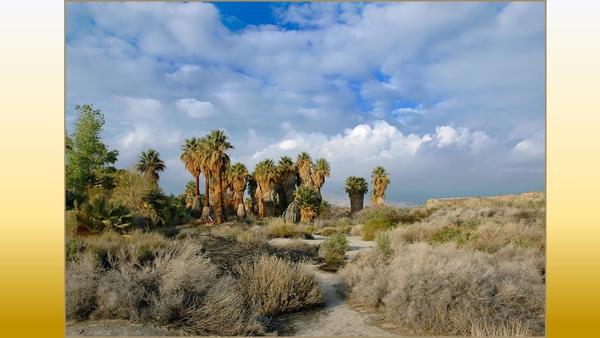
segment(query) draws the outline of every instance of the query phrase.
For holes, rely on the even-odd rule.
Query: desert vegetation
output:
[[[276,335],[286,314],[329,305],[332,300],[369,308],[384,321],[423,335],[540,335],[544,333],[545,248],[545,195],[538,193],[488,198],[428,200],[428,204],[404,209],[386,204],[385,193],[392,180],[385,168],[378,166],[371,172],[370,206],[363,203],[370,186],[364,177],[350,176],[344,182],[350,208],[335,206],[324,200],[321,190],[334,170],[325,158],[313,160],[308,152],[297,154],[295,162],[290,156],[259,161],[253,168],[230,159],[229,152],[233,147],[224,131],[214,130],[204,136],[187,138],[181,148],[180,161],[191,177],[180,195],[166,195],[159,186],[166,165],[155,148],[143,151],[132,169],[115,168],[119,153],[102,143],[103,113],[90,105],[77,106],[78,118],[66,142],[66,297],[67,320],[80,322],[117,319],[158,326],[182,335]],[[351,314],[363,318],[348,307],[341,317]]]
[[[542,205],[533,205],[529,203],[506,204],[491,200],[474,199],[478,205],[466,207],[448,204],[434,209],[414,209],[409,212],[386,210],[369,211],[363,215],[365,222],[363,235],[376,232],[377,245],[375,250],[362,253],[340,271],[349,289],[349,298],[355,303],[369,306],[378,311],[389,321],[411,328],[418,334],[441,335],[544,335],[545,275],[545,211]],[[375,230],[367,224],[378,225]]]

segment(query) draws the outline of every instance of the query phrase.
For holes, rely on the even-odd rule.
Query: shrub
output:
[[[201,253],[202,247],[196,242],[186,240],[176,244],[157,235],[135,234],[129,238],[120,236],[118,241],[114,238],[97,240],[90,244],[97,247],[111,243],[110,250],[107,250],[109,264],[105,267],[101,266],[92,251],[81,253],[79,258],[68,262],[66,291],[68,319],[84,320],[89,318],[100,319],[123,319],[154,323],[194,335],[240,335],[259,334],[263,332],[262,326],[255,320],[256,314],[244,300],[239,286],[231,276],[223,275],[220,269]],[[153,258],[143,263],[139,260],[144,257],[142,248],[149,248]],[[294,279],[297,275],[290,275],[289,279]],[[120,245],[114,245],[117,241]]]
[[[499,256],[471,250],[460,249],[453,245],[431,246],[424,242],[406,245],[396,245],[392,261],[381,260],[376,252],[361,254],[340,272],[349,288],[351,298],[369,305],[380,306],[387,319],[412,328],[428,335],[468,335],[481,331],[475,331],[483,322],[488,327],[501,328],[513,323],[534,334],[543,334],[544,314],[544,281],[538,270],[536,261],[527,256]]]
[[[268,316],[283,312],[290,311],[321,303],[323,298],[318,284],[312,275],[306,271],[297,263],[291,263],[277,257],[262,255],[251,264],[238,266],[239,284],[245,299],[258,314]]]
[[[377,233],[383,231],[391,229],[393,225],[389,220],[383,219],[371,219],[365,223],[362,229],[362,239],[369,241],[374,240]]]
[[[92,255],[86,254],[75,260],[67,262],[65,274],[66,282],[66,314],[69,319],[83,320],[88,318],[92,312],[96,309],[98,282],[98,270],[95,259]]]
[[[322,243],[319,248],[319,257],[324,258],[325,262],[329,264],[338,263],[343,261],[345,256],[345,252],[351,249],[345,236],[341,235],[336,235],[329,238]]]
[[[454,242],[459,245],[463,245],[468,241],[471,236],[471,233],[463,228],[452,226],[446,226],[433,233],[429,240],[430,242],[435,243],[441,243]]]
[[[388,257],[390,256],[392,252],[389,233],[387,232],[381,232],[379,233],[378,233],[375,239],[376,243],[376,247],[379,253],[383,255],[384,257]]]
[[[305,229],[297,225],[284,223],[282,219],[274,219],[269,222],[267,229],[269,238],[305,238],[305,233],[308,234],[310,233],[306,231],[302,231]]]

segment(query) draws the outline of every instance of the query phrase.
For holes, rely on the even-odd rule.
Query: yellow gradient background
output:
[[[58,0],[1,0],[0,5],[0,215],[0,332],[5,336],[60,337],[64,335],[63,239],[64,205],[63,149],[64,127],[64,3]],[[600,66],[600,0],[548,0],[547,11],[547,136],[548,249],[547,332],[549,337],[598,336],[600,296],[600,173],[599,169],[600,157]]]

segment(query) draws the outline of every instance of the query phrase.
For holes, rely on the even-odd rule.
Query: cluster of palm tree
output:
[[[225,196],[224,189],[230,186],[229,181],[234,182],[233,174],[229,175],[227,170],[230,166],[230,158],[227,152],[234,148],[222,130],[213,130],[206,136],[199,138],[192,138],[185,140],[180,158],[189,173],[194,177],[195,181],[194,198],[192,204],[192,211],[195,216],[201,215],[202,218],[209,219],[211,212],[211,200],[214,207],[215,222],[218,224],[223,223],[225,215]],[[199,182],[201,174],[204,174],[205,182],[205,186],[204,205],[200,214],[200,199]],[[240,163],[231,167],[237,167],[241,177],[237,177],[237,185],[241,185],[240,180],[245,181],[244,175],[245,167],[240,171],[239,170],[244,165]]]
[[[294,163],[289,156],[282,156],[277,164],[271,159],[266,159],[257,163],[249,184],[249,193],[252,199],[255,211],[259,217],[271,216],[283,213],[293,203],[297,203],[301,216],[301,221],[309,221],[318,215],[320,205],[322,200],[321,189],[325,182],[326,177],[330,176],[330,164],[323,158],[318,159],[313,163],[311,156],[305,152],[301,152]]]
[[[291,205],[298,210],[301,222],[312,221],[319,213],[319,207],[322,201],[321,189],[331,172],[330,164],[323,157],[314,161],[307,152],[301,152],[297,157],[295,163],[289,156],[282,156],[277,163],[271,159],[266,159],[257,163],[253,172],[249,172],[245,165],[239,162],[232,164],[227,151],[234,148],[222,130],[214,130],[204,137],[185,139],[180,158],[186,169],[195,179],[186,186],[186,206],[191,209],[192,215],[208,220],[214,214],[216,223],[220,225],[225,219],[225,215],[229,210],[239,218],[245,217],[247,213],[253,213],[260,217],[267,217],[284,213]],[[159,178],[159,172],[165,171],[165,165],[155,150],[149,149],[140,155],[136,168],[147,179],[156,183]],[[345,180],[345,190],[349,196],[352,213],[363,209],[365,194],[369,191],[366,179],[362,177],[350,176]],[[390,182],[389,174],[382,166],[376,166],[371,173],[372,196],[371,201],[373,207],[383,206],[385,199],[385,192]],[[200,192],[200,175],[204,176],[205,192],[203,197]],[[244,193],[248,189],[249,199],[244,200]]]
[[[366,179],[362,177],[350,176],[345,180],[345,190],[349,196],[351,208],[351,212],[359,211],[363,208],[364,200],[364,196],[368,190],[368,185]],[[390,182],[389,174],[387,172],[382,166],[376,166],[371,173],[371,184],[373,188],[371,197],[372,207],[378,207],[384,205],[385,196],[385,192]]]

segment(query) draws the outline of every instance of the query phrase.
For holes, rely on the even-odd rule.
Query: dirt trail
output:
[[[391,326],[383,330],[384,326],[377,323],[377,316],[367,311],[363,312],[349,306],[345,299],[342,280],[336,273],[321,271],[316,265],[306,265],[309,269],[313,271],[322,288],[325,298],[325,307],[317,311],[300,312],[290,315],[287,319],[291,327],[289,334],[297,336],[388,336],[401,334],[399,329]],[[350,258],[362,251],[371,249],[375,243],[361,240],[359,236],[346,236],[352,249],[346,252],[346,257]],[[327,238],[323,236],[315,236],[315,240],[302,240],[307,243],[317,245]],[[282,239],[274,239],[271,244],[285,244],[286,240]]]

